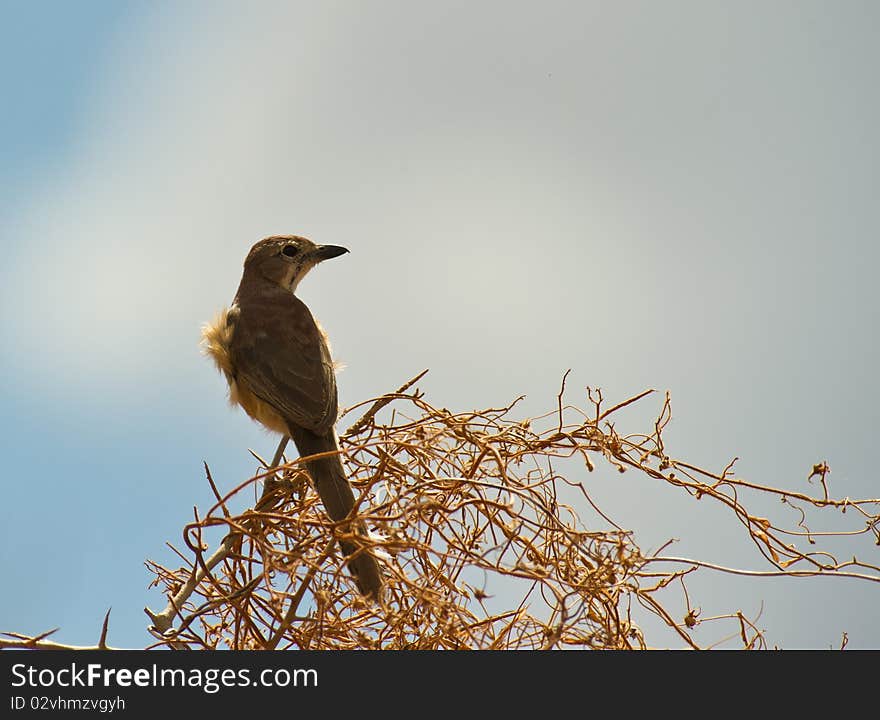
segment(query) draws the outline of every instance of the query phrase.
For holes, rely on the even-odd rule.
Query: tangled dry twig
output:
[[[419,390],[410,390],[424,372],[394,392],[351,409],[368,408],[340,439],[362,517],[376,533],[375,546],[388,554],[385,602],[369,605],[360,599],[336,549],[341,530],[328,520],[298,460],[282,465],[280,479],[273,469],[282,453],[260,473],[221,496],[206,472],[218,502],[184,529],[183,566],[171,570],[151,560],[148,565],[170,600],[164,612],[150,614],[156,647],[263,649],[281,648],[490,649],[577,647],[594,648],[644,648],[650,645],[634,615],[649,612],[676,634],[683,646],[698,648],[694,628],[712,622],[729,622],[729,632],[747,649],[767,646],[761,630],[740,610],[705,618],[691,604],[685,581],[691,573],[701,570],[755,576],[839,576],[880,583],[880,567],[853,558],[842,561],[816,543],[831,536],[861,536],[880,545],[880,499],[835,498],[828,493],[828,463],[817,463],[812,476],[820,475],[822,496],[750,483],[733,475],[734,460],[718,474],[667,455],[662,434],[672,414],[668,394],[649,433],[622,434],[615,428],[623,409],[645,401],[651,390],[607,407],[600,390],[587,389],[587,410],[564,404],[565,378],[554,411],[534,419],[515,419],[515,405],[457,414],[430,405]],[[767,570],[742,570],[695,559],[642,552],[631,531],[619,526],[595,503],[580,476],[599,465],[635,472],[728,509],[767,561]],[[795,525],[751,513],[745,503],[757,495],[777,498],[794,511]],[[851,524],[846,530],[815,532],[807,524],[810,515],[837,513]],[[252,509],[234,515],[228,508],[262,482],[261,497]],[[0,646],[39,647],[48,640],[17,635]],[[218,550],[207,556],[206,537],[216,527],[227,533]],[[671,604],[663,593],[679,587],[679,601]]]
[[[267,483],[257,507],[234,517],[224,510],[231,499],[267,475],[256,476],[220,499],[207,515],[186,527],[189,564],[173,571],[151,562],[157,580],[173,595],[198,575],[192,598],[174,612],[176,627],[154,628],[158,644],[208,648],[550,648],[554,647],[639,648],[649,645],[631,616],[634,603],[659,617],[687,646],[697,647],[690,630],[703,621],[691,607],[680,620],[658,599],[659,591],[680,580],[698,568],[753,575],[836,575],[880,582],[880,567],[854,560],[839,561],[825,551],[798,549],[791,541],[793,532],[814,543],[804,509],[853,510],[865,523],[854,531],[880,541],[880,499],[835,499],[758,485],[732,476],[732,463],[718,474],[667,456],[662,435],[671,413],[667,395],[651,433],[620,435],[611,421],[623,408],[643,400],[651,390],[606,408],[600,391],[588,391],[589,411],[564,405],[565,379],[554,413],[523,421],[512,418],[515,405],[456,414],[430,405],[419,391],[407,391],[422,375],[375,402],[341,439],[351,479],[360,496],[360,513],[379,536],[375,543],[388,553],[388,585],[383,605],[367,605],[358,597],[335,549],[335,527],[327,520],[297,461],[286,464],[284,478]],[[630,532],[616,525],[592,500],[584,484],[554,472],[553,463],[577,457],[588,472],[601,460],[622,472],[629,469],[728,507],[769,562],[770,570],[739,570],[697,560],[643,553]],[[740,497],[747,491],[776,495],[802,515],[797,530],[749,513]],[[226,527],[229,553],[213,567],[203,558],[203,530],[218,525]],[[726,614],[746,647],[764,647],[763,634],[741,612]],[[560,499],[560,487],[575,487],[583,502],[577,507]]]

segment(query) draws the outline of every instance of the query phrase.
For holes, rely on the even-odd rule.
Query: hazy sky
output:
[[[59,641],[94,643],[106,608],[113,606],[110,643],[136,647],[148,643],[143,605],[164,606],[142,563],[147,558],[174,563],[163,543],[179,543],[181,526],[212,503],[201,465],[207,460],[220,487],[231,488],[255,470],[248,446],[270,455],[276,441],[226,405],[224,383],[198,349],[199,326],[233,296],[248,247],[267,234],[297,233],[353,251],[312,273],[299,291],[330,333],[336,355],[348,366],[338,379],[343,407],[389,390],[427,366],[432,371],[420,385],[436,405],[460,410],[502,404],[525,392],[524,415],[551,409],[566,367],[573,403],[588,384],[619,400],[648,387],[672,391],[674,418],[667,437],[669,454],[720,469],[736,455],[739,473],[754,481],[803,490],[812,463],[828,459],[832,491],[841,496],[880,497],[875,466],[878,407],[878,217],[880,6],[870,2],[699,2],[14,3],[0,1],[0,233],[5,260],[0,267],[0,423],[3,451],[0,629],[35,633],[60,625]],[[692,583],[692,600],[707,613],[760,610],[769,642],[788,647],[829,647],[846,631],[852,647],[880,647],[880,584],[822,580],[758,581],[704,574]],[[675,553],[748,568],[768,569],[733,518],[639,477],[600,473],[584,478],[595,498],[648,549],[678,537]],[[861,541],[843,549],[877,562],[878,547]],[[633,412],[629,432],[648,429]]]

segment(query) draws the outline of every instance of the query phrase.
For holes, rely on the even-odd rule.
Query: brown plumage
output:
[[[293,292],[309,270],[321,261],[348,252],[344,247],[316,245],[306,238],[295,236],[272,236],[255,244],[245,260],[243,276],[233,303],[203,330],[204,346],[230,384],[230,402],[239,405],[253,418],[269,429],[290,436],[302,457],[340,450],[334,427],[338,411],[335,373],[326,336],[307,307]],[[335,521],[345,520],[354,506],[355,499],[338,454],[305,462],[306,466],[329,517]],[[378,562],[370,551],[347,539],[341,546],[360,591],[366,598],[379,599],[382,577]],[[366,531],[362,522],[356,522],[352,529],[362,536]]]

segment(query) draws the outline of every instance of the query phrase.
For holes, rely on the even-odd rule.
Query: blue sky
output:
[[[113,606],[110,642],[125,647],[148,643],[143,605],[162,606],[142,561],[172,561],[164,546],[210,497],[201,466],[207,460],[220,487],[232,487],[255,470],[247,447],[269,455],[275,441],[225,405],[223,382],[198,351],[198,327],[233,296],[246,250],[263,235],[292,232],[351,248],[352,254],[307,278],[300,291],[325,326],[341,361],[340,403],[349,405],[393,388],[426,366],[432,369],[422,386],[437,405],[461,409],[498,405],[526,392],[525,414],[552,409],[562,372],[573,367],[568,387],[599,386],[618,399],[652,386],[672,393],[671,454],[720,469],[736,454],[740,474],[757,482],[803,489],[812,463],[828,459],[834,493],[878,497],[874,459],[878,395],[877,202],[880,112],[876,87],[878,8],[872,3],[547,3],[513,10],[505,3],[261,3],[253,9],[232,3],[5,3],[0,4],[3,111],[0,117],[0,234],[7,259],[0,271],[0,365],[4,453],[1,629],[35,633],[61,625],[60,641],[94,642],[106,607]],[[852,647],[880,647],[879,585],[837,581],[761,581],[705,575],[691,586],[705,612],[760,609],[769,641],[788,647],[829,647],[848,631]],[[764,566],[733,520],[642,479],[600,474],[588,478],[591,493],[647,548],[680,537],[676,553],[753,569]],[[869,558],[877,546],[855,542],[843,548]]]

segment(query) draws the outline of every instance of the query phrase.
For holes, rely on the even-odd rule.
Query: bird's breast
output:
[[[234,321],[237,308],[223,308],[212,321],[202,327],[202,346],[205,353],[210,356],[220,371],[224,373],[228,381],[234,378],[235,371],[230,348],[234,331]]]
[[[232,349],[232,342],[235,331],[235,323],[240,312],[236,305],[231,308],[225,308],[209,323],[202,328],[202,345],[206,354],[210,356],[218,368],[224,375],[229,386],[229,404],[241,406],[249,416],[270,430],[283,434],[288,434],[286,421],[267,403],[255,395],[248,386],[246,380],[239,377],[235,364]]]

